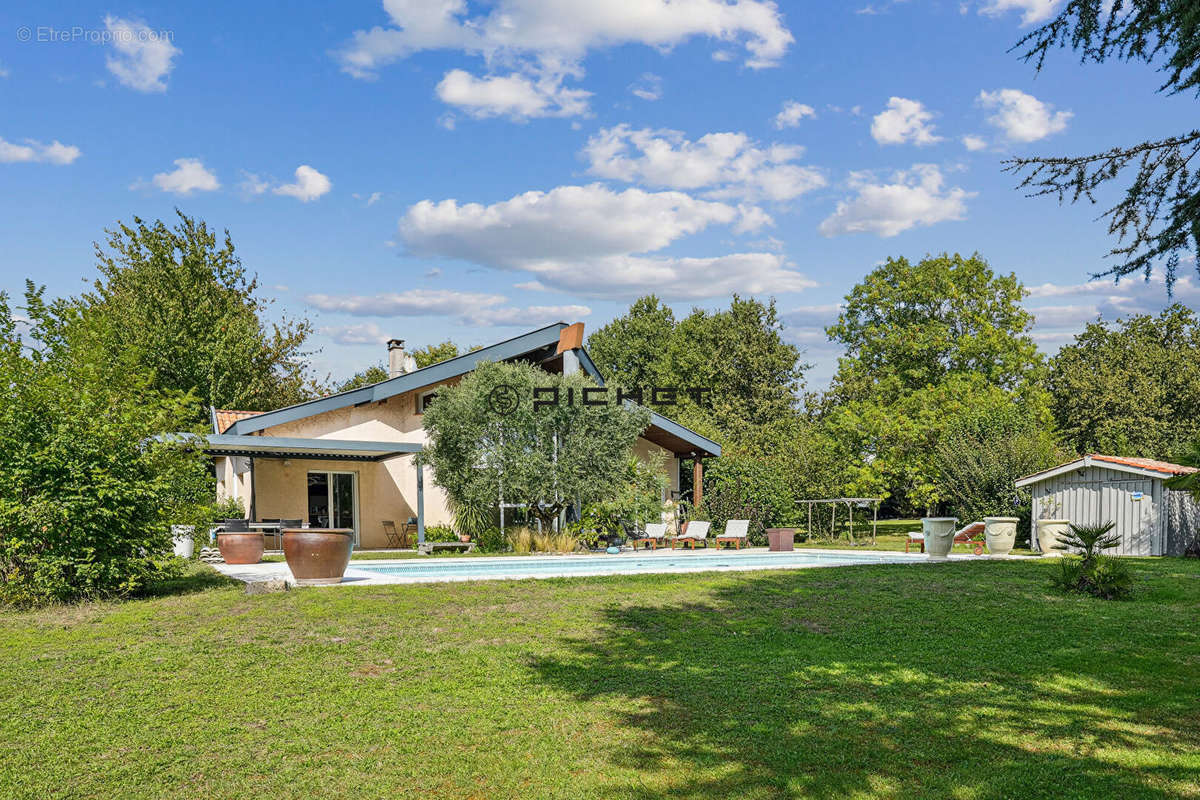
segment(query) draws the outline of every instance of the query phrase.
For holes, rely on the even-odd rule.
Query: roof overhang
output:
[[[1015,481],[1015,488],[1022,488],[1078,470],[1082,470],[1094,466],[1144,477],[1164,479],[1172,477],[1179,473],[1142,467],[1088,455],[1070,462],[1020,478]]]
[[[718,458],[721,454],[721,445],[657,413],[651,412],[651,423],[641,435],[645,439],[672,452],[677,457],[712,456]]]
[[[221,434],[197,437],[180,434],[179,438],[193,440],[206,454],[226,456],[243,456],[259,458],[298,458],[357,461],[380,461],[394,457],[422,452],[422,445],[418,443],[322,439]]]

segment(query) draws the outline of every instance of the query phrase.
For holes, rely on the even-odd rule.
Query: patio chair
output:
[[[703,544],[706,548],[707,544],[707,537],[710,527],[710,522],[699,520],[692,520],[687,523],[686,530],[672,541],[672,549],[678,544],[695,549],[697,544]]]
[[[715,545],[719,549],[722,543],[733,544],[737,550],[744,544],[748,546],[748,532],[749,520],[728,520],[723,533],[715,538]]]
[[[398,531],[394,520],[384,520],[381,522],[387,541],[387,546],[392,548],[403,549],[407,548],[407,524],[404,531]]]
[[[667,523],[649,523],[645,525],[644,532],[633,540],[633,546],[635,550],[641,545],[648,544],[652,550],[656,549],[658,545],[669,542],[666,535],[667,529]]]
[[[964,544],[970,547],[974,547],[979,548],[981,554],[983,543],[982,536],[986,527],[984,522],[974,522],[965,526],[955,533],[954,544]]]
[[[239,518],[237,519],[225,519],[221,524],[222,532],[247,532],[250,530],[249,525],[249,520]]]

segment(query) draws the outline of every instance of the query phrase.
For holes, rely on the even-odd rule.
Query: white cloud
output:
[[[656,101],[662,98],[662,77],[653,73],[647,72],[642,75],[640,79],[629,87],[632,94],[646,101]]]
[[[973,135],[966,135],[962,137],[962,142],[968,151],[975,152],[987,148],[987,143],[985,139],[981,137]]]
[[[934,134],[933,113],[925,109],[921,102],[914,100],[894,96],[889,99],[887,108],[873,118],[871,132],[874,139],[881,144],[898,144],[911,143],[919,146],[932,144],[943,140]]]
[[[403,292],[361,296],[309,295],[304,300],[320,310],[363,316],[452,316],[463,324],[481,326],[533,326],[558,321],[566,321],[590,315],[592,309],[583,305],[542,305],[522,307],[511,306],[504,295],[446,290],[430,290],[416,289]],[[391,337],[374,322],[325,327],[320,330],[341,344],[379,344]]]
[[[1155,270],[1148,280],[1134,278],[1115,283],[1110,280],[1099,280],[1076,284],[1059,284],[1048,282],[1030,287],[1026,306],[1035,316],[1033,336],[1043,348],[1052,351],[1069,342],[1089,323],[1099,320],[1109,323],[1138,314],[1157,314],[1172,302],[1182,302],[1194,306],[1200,299],[1200,288],[1193,276],[1185,274],[1177,280],[1173,288],[1174,296],[1168,299],[1163,272]]]
[[[528,76],[516,73],[478,78],[461,69],[454,69],[446,74],[436,88],[439,99],[462,110],[474,118],[504,116],[517,120],[539,117],[573,116],[586,113],[589,92],[564,88],[562,74],[543,74],[539,76]]]
[[[173,60],[181,51],[173,45],[167,32],[153,30],[144,23],[117,18],[110,15],[105,17],[104,21],[114,53],[106,59],[106,67],[123,85],[141,92],[164,92],[167,88],[165,79],[173,67]]]
[[[205,168],[200,159],[192,158],[183,158],[172,161],[177,168],[170,172],[156,173],[152,180],[153,185],[162,191],[186,196],[195,191],[214,191],[220,188],[220,184],[215,174]],[[137,188],[137,184],[130,188]]]
[[[603,129],[589,139],[583,150],[590,173],[601,177],[676,189],[706,189],[708,197],[789,200],[826,184],[825,176],[818,169],[792,163],[803,155],[803,147],[775,144],[761,148],[744,133],[710,133],[693,142],[685,139],[681,132],[666,130],[632,129],[626,124],[612,128]]]
[[[1029,25],[1048,20],[1057,10],[1064,0],[985,0],[980,9],[980,13],[991,16],[998,16],[1011,11],[1020,11],[1022,15],[1022,24]]]
[[[1070,111],[1055,112],[1052,105],[1043,102],[1031,95],[1016,89],[1002,89],[991,92],[981,91],[977,101],[983,108],[996,109],[996,113],[988,118],[988,122],[1002,131],[1007,139],[1018,142],[1033,142],[1064,130],[1073,115]]]
[[[294,183],[280,185],[273,189],[274,194],[294,197],[306,203],[322,196],[330,191],[332,184],[328,177],[310,166],[301,164],[294,173],[296,179]]]
[[[888,238],[916,226],[928,226],[944,221],[965,219],[966,213],[965,200],[976,195],[959,188],[945,189],[942,173],[935,164],[916,164],[910,170],[896,172],[889,183],[878,183],[869,173],[853,173],[849,184],[858,192],[855,197],[839,202],[834,213],[820,223],[819,230],[825,237],[853,233],[874,233]]]
[[[344,70],[357,78],[372,78],[382,66],[424,50],[457,50],[484,56],[490,61],[525,59],[544,65],[576,63],[591,49],[637,43],[664,50],[697,36],[705,36],[722,42],[741,42],[747,51],[746,64],[752,68],[775,66],[793,40],[775,4],[761,0],[689,0],[685,4],[668,0],[615,0],[603,3],[581,3],[576,0],[497,0],[486,12],[471,16],[466,0],[384,0],[384,8],[390,18],[390,26],[357,31],[344,49],[337,54]]]
[[[238,188],[243,195],[247,197],[257,196],[265,193],[269,188],[269,182],[257,174],[242,170],[243,180],[239,183]]]
[[[778,129],[797,127],[802,120],[809,117],[816,118],[816,112],[812,106],[792,100],[788,100],[783,103],[781,110],[774,118],[774,126]]]
[[[763,292],[801,291],[814,283],[787,266],[782,256],[774,253],[745,253],[705,258],[688,258],[648,255],[712,225],[757,226],[766,223],[755,211],[719,202],[705,201],[679,191],[649,192],[632,188],[617,192],[599,184],[584,186],[560,186],[547,192],[533,191],[490,205],[425,200],[410,207],[399,223],[399,234],[414,255],[461,259],[496,269],[530,272],[539,287],[568,290],[584,296],[623,298],[650,290],[665,296],[689,298],[710,297],[734,291]]]
[[[319,329],[319,333],[329,336],[335,343],[343,345],[377,345],[385,343],[391,336],[383,331],[376,323],[368,322],[355,324],[335,326],[324,326]]]
[[[26,139],[23,144],[12,143],[0,137],[0,163],[31,162],[51,163],[57,165],[66,165],[75,161],[81,154],[81,150],[77,146],[65,145],[55,140],[48,145],[31,139]]]

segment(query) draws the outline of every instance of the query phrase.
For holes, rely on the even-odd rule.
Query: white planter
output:
[[[1054,549],[1055,545],[1061,541],[1060,536],[1066,532],[1070,524],[1070,520],[1054,519],[1043,519],[1037,521],[1037,534],[1039,546],[1043,557],[1053,557],[1063,555],[1063,551]]]
[[[1014,546],[1019,519],[1015,517],[985,517],[985,541],[989,554],[996,556],[1006,556],[1010,553]]]
[[[954,536],[958,520],[952,517],[934,518],[930,517],[921,519],[925,542],[926,552],[929,558],[936,560],[946,559],[953,545]]]
[[[189,525],[172,525],[171,530],[173,545],[173,551],[176,556],[187,559],[193,558],[194,550],[194,538],[195,526]]]

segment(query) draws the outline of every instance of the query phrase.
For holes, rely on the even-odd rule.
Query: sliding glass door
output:
[[[324,471],[310,471],[307,476],[308,506],[308,519],[311,527],[326,528],[348,528],[354,530],[355,544],[358,544],[359,529],[357,523],[357,474],[352,472]]]

